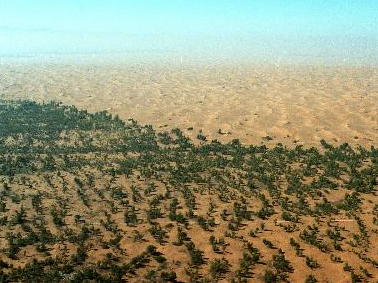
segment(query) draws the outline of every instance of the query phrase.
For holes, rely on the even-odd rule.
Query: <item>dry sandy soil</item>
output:
[[[29,99],[43,101],[57,100],[93,111],[107,110],[124,118],[132,117],[142,124],[151,124],[158,129],[178,127],[184,130],[193,126],[193,131],[184,132],[192,137],[201,129],[208,137],[226,141],[237,138],[246,143],[260,143],[262,137],[269,136],[274,138],[274,143],[278,141],[288,145],[294,141],[306,145],[317,145],[322,138],[332,142],[345,142],[367,146],[374,144],[378,134],[377,111],[378,83],[378,69],[369,67],[273,66],[244,66],[187,64],[170,66],[163,64],[127,64],[85,63],[75,64],[47,62],[41,63],[28,63],[3,61],[0,65],[0,97],[10,99]],[[220,128],[223,135],[218,134]]]
[[[179,200],[177,211],[189,216],[191,196],[195,201],[194,214],[184,230],[203,253],[207,262],[198,269],[201,275],[212,281],[227,282],[235,278],[248,242],[258,249],[261,256],[253,268],[248,282],[263,282],[265,271],[275,269],[274,260],[280,247],[294,269],[287,274],[289,282],[304,282],[311,273],[321,282],[352,282],[353,277],[366,282],[371,282],[378,277],[377,267],[378,211],[378,166],[377,151],[350,154],[349,148],[329,150],[324,157],[311,152],[271,150],[262,157],[256,153],[240,155],[232,144],[226,147],[236,151],[226,156],[218,156],[220,167],[208,167],[215,155],[195,151],[189,160],[177,158],[187,155],[157,155],[150,164],[152,172],[166,172],[162,175],[151,175],[141,162],[130,177],[123,173],[115,176],[95,168],[81,166],[12,177],[1,176],[1,200],[5,206],[1,214],[4,230],[0,230],[0,259],[17,266],[24,266],[34,257],[41,258],[62,253],[63,247],[67,250],[67,257],[78,254],[78,246],[66,241],[44,247],[22,246],[13,259],[6,252],[10,253],[10,238],[6,233],[25,235],[31,232],[19,223],[38,226],[37,216],[45,220],[52,234],[68,236],[67,227],[78,234],[86,224],[99,230],[100,235],[94,234],[84,241],[88,249],[87,262],[106,264],[106,254],[113,254],[121,264],[143,253],[148,244],[154,244],[167,259],[167,263],[159,264],[153,261],[133,275],[123,278],[132,282],[158,282],[146,277],[147,271],[175,270],[179,281],[188,282],[191,277],[187,271],[190,259],[186,245],[177,245],[179,221],[168,219],[174,197]],[[365,67],[253,66],[197,65],[183,66],[102,64],[5,63],[0,64],[0,99],[29,99],[39,101],[57,100],[92,112],[106,110],[123,118],[134,117],[140,124],[152,124],[156,130],[170,132],[172,128],[178,127],[195,142],[202,145],[215,138],[225,142],[237,138],[245,143],[273,145],[280,142],[286,145],[302,144],[307,148],[324,139],[335,145],[345,142],[366,147],[375,144],[378,133],[377,112],[378,85],[378,69]],[[231,263],[225,277],[214,278],[209,275],[211,262],[224,257]],[[194,171],[198,180],[181,182],[180,175],[172,173],[181,163]],[[163,214],[154,226],[146,220],[154,201]],[[125,216],[134,205],[140,222],[132,225],[126,224]],[[167,231],[163,242],[156,241],[150,230],[155,226]],[[210,243],[210,235],[225,241],[225,245],[218,244],[222,252],[216,252]],[[105,134],[99,138],[104,147],[120,140]],[[95,164],[119,158],[110,154],[106,158],[89,156]],[[237,222],[238,205],[252,215]],[[17,222],[15,217],[23,206],[26,211],[26,220]],[[199,216],[215,224],[208,229],[200,224]],[[268,207],[273,209],[272,215],[262,217],[257,213]],[[53,213],[62,214],[63,224],[54,224]],[[197,135],[201,128],[208,141],[198,142]],[[30,199],[37,197],[40,193],[40,212]],[[46,165],[62,163],[61,156],[53,156],[57,162],[46,161]],[[256,188],[246,184],[247,177],[254,180]],[[285,219],[283,213],[287,208],[291,217],[299,219]],[[70,142],[76,141],[80,135],[73,131]],[[304,193],[305,203],[296,190],[309,190]],[[134,189],[140,192],[140,200],[134,200]],[[335,207],[340,207],[340,214],[328,213]],[[304,155],[299,163],[292,159],[295,155]],[[305,261],[312,258],[318,266],[313,267]],[[168,173],[175,177],[165,179],[160,177]],[[67,142],[63,132],[56,136]],[[303,213],[308,207],[317,213]],[[332,170],[341,171],[341,175],[332,175]],[[306,233],[314,233],[314,243]],[[19,139],[16,145],[30,141]],[[142,239],[136,239],[137,231],[141,233]],[[93,140],[94,133],[90,132],[87,137]],[[220,166],[229,159],[234,161]],[[169,191],[172,196],[163,196]],[[18,126],[13,122],[7,126]]]

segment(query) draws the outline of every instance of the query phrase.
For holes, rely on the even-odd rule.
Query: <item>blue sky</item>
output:
[[[226,53],[257,49],[271,48],[276,51],[291,52],[296,44],[296,52],[309,53],[314,52],[321,53],[321,44],[326,50],[344,47],[349,42],[359,50],[373,48],[378,38],[378,0],[216,0],[38,0],[0,0],[0,54],[46,53],[95,52],[121,52],[127,50],[160,50],[172,51],[195,50],[206,53],[222,52]],[[354,47],[349,46],[345,52],[352,52]],[[298,44],[303,44],[299,49]]]

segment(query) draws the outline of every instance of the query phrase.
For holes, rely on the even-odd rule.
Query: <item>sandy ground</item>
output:
[[[295,141],[305,145],[316,145],[323,138],[336,143],[346,142],[365,145],[377,144],[378,128],[377,115],[378,101],[378,69],[368,68],[325,67],[229,66],[204,65],[178,66],[148,65],[62,64],[18,64],[0,64],[0,98],[15,99],[25,98],[41,101],[57,100],[93,111],[107,110],[124,118],[133,117],[141,123],[148,123],[159,129],[195,127],[193,131],[185,130],[188,135],[196,136],[200,128],[211,138],[227,141],[236,137],[247,143],[260,143],[265,136],[275,137],[271,143],[281,142],[290,145]],[[266,230],[260,232],[256,238],[252,238],[247,234],[265,222],[256,219],[239,233],[245,238],[249,237],[261,252],[265,263],[271,264],[272,254],[277,251],[269,249],[263,244],[262,239],[269,239],[278,247],[283,249],[297,271],[289,277],[291,282],[303,282],[310,271],[322,282],[349,282],[349,274],[343,271],[343,264],[332,262],[329,255],[296,239],[305,249],[305,255],[314,256],[321,265],[319,269],[309,271],[303,258],[297,256],[288,241],[291,234],[284,233],[283,228],[274,224],[273,220],[280,220],[279,212],[266,223]],[[102,211],[110,210],[93,191],[87,190],[93,206],[88,210],[76,195],[77,189],[71,189],[69,197],[71,212],[66,221],[74,226],[74,214],[80,214],[89,220]],[[137,228],[146,234],[147,242],[137,246],[131,242],[134,228],[126,227],[121,213],[112,215],[126,235],[122,243],[130,258],[140,253],[142,245],[155,241],[147,233],[149,226],[144,224]],[[178,277],[186,279],[183,267],[188,258],[186,248],[167,245],[158,247],[168,259],[176,259]],[[215,257],[208,241],[210,234],[195,226],[188,234],[203,251],[211,262]],[[334,254],[355,267],[356,272],[360,272],[357,266],[367,267],[374,278],[378,276],[375,269],[360,259],[347,245],[344,252],[335,250]],[[373,205],[377,203],[377,195],[366,195],[361,206],[361,219],[373,230]],[[238,240],[226,238],[229,245],[226,256],[233,266],[237,266],[243,248]],[[209,201],[213,196],[196,194],[197,215],[206,215]],[[341,222],[347,229],[343,232],[347,240],[359,231],[356,222]],[[330,201],[340,200],[349,191],[346,187],[326,194]],[[20,181],[16,179],[12,185],[26,202],[29,192],[26,188],[19,185]],[[109,178],[98,173],[98,187],[104,190],[111,188]],[[121,178],[117,182],[131,195],[131,186],[137,180]],[[253,270],[257,273],[251,282],[262,279],[262,275],[267,266],[260,264]],[[66,182],[74,188],[73,176],[67,176],[56,184],[60,191]],[[221,237],[228,228],[225,221],[214,232],[215,237]],[[98,259],[104,250],[93,249],[90,253],[90,259]],[[301,218],[300,230],[312,223],[312,218]],[[219,202],[218,214],[226,207],[231,212],[232,204]],[[37,189],[48,192],[52,189],[42,180]],[[325,236],[328,221],[324,220],[320,226],[321,231]],[[43,206],[50,208],[54,198],[46,198]],[[58,195],[54,189],[54,195],[63,199],[67,198],[67,193],[59,191]],[[376,248],[372,248],[367,255],[372,259],[377,255]],[[170,243],[176,238],[175,229],[168,233]],[[139,208],[146,209],[150,200],[146,198]],[[164,194],[166,187],[160,186],[157,193]],[[369,232],[373,244],[377,234]],[[259,208],[252,201],[252,210],[256,212]],[[27,259],[35,250],[27,249]],[[29,200],[25,206],[32,212]],[[52,252],[60,250],[61,246],[56,246]],[[27,260],[22,259],[18,264],[23,265]],[[168,202],[164,208],[168,216]],[[161,219],[161,225],[165,224],[166,219]],[[10,213],[17,207],[12,205]],[[219,216],[215,223],[221,223]],[[298,239],[299,230],[294,233]],[[81,171],[83,181],[85,173]],[[50,219],[49,226],[54,227]],[[217,133],[219,128],[223,134]]]
[[[275,138],[271,143],[281,142],[289,145],[295,142],[306,145],[316,145],[323,138],[330,142],[358,144],[366,146],[376,143],[378,135],[378,68],[366,67],[275,66],[185,65],[167,66],[163,64],[70,64],[45,62],[41,64],[16,62],[11,63],[4,62],[0,63],[0,98],[15,99],[25,98],[41,101],[57,100],[93,111],[104,110],[117,114],[122,118],[132,117],[142,123],[151,124],[158,129],[168,129],[179,126],[188,135],[195,137],[200,129],[210,138],[226,141],[236,138],[248,143],[260,143],[265,135]],[[194,127],[192,131],[185,129]],[[222,134],[217,133],[220,128]]]

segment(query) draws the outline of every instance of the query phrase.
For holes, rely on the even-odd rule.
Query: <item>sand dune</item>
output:
[[[378,69],[365,67],[273,66],[240,66],[192,65],[183,67],[147,64],[56,64],[46,62],[42,64],[30,63],[11,63],[3,62],[0,66],[0,97],[10,99],[31,99],[39,101],[57,100],[93,111],[104,110],[118,114],[123,118],[133,117],[140,122],[154,125],[158,129],[169,129],[175,127],[186,129],[193,126],[193,131],[184,131],[190,136],[195,137],[200,129],[210,138],[225,141],[237,138],[248,143],[260,143],[265,136],[274,137],[272,143],[281,142],[289,145],[294,141],[300,144],[310,145],[318,144],[320,139],[326,139],[332,142],[347,142],[353,144],[370,145],[376,143],[378,135]],[[221,129],[222,135],[216,132]]]

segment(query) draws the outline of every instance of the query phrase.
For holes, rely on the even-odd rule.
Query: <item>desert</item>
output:
[[[65,63],[51,61],[39,63],[8,60],[0,64],[0,278],[2,282],[359,282],[373,282],[377,277],[378,173],[377,124],[378,69],[371,66],[282,65],[184,64],[95,62]]]

